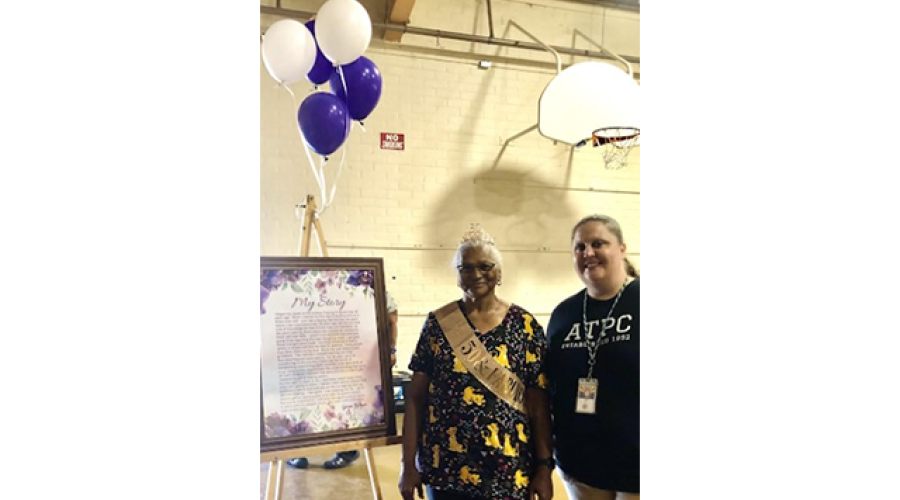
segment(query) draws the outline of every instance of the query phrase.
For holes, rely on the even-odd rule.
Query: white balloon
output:
[[[263,38],[262,47],[262,55],[265,66],[272,77],[280,83],[291,84],[305,78],[315,62],[316,50],[315,40],[304,24],[292,19],[283,19],[275,22],[268,28]]]
[[[367,49],[371,39],[372,25],[368,13],[362,5],[356,0],[329,0],[318,9],[315,19],[316,38],[319,48],[326,57],[336,65],[343,65],[351,63],[360,57]]]

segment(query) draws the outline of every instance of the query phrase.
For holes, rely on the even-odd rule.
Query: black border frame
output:
[[[382,397],[384,402],[385,424],[363,428],[315,433],[279,438],[265,438],[263,396],[262,363],[260,368],[260,453],[267,452],[384,437],[396,436],[396,422],[390,356],[390,333],[386,302],[383,258],[310,257],[260,257],[260,271],[277,269],[292,270],[372,270],[374,280],[373,289],[375,293],[376,315],[382,390]]]

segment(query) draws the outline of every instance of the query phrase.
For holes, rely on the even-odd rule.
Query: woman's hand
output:
[[[424,495],[420,472],[414,467],[405,467],[401,464],[401,471],[399,483],[399,489],[403,500],[414,500],[414,490],[418,492],[418,497],[424,499]]]
[[[531,500],[535,499],[540,500],[551,500],[553,496],[553,487],[552,483],[551,472],[544,467],[538,467],[529,485],[529,489],[530,493],[528,497]]]

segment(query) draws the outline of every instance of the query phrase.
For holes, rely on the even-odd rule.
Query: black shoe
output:
[[[301,457],[299,458],[294,458],[290,459],[286,462],[289,466],[300,469],[308,469],[308,459]]]
[[[351,451],[347,452],[338,452],[331,460],[325,461],[323,465],[325,469],[339,469],[347,466],[359,457],[359,451]]]

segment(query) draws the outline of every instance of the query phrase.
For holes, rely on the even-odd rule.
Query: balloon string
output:
[[[328,156],[322,156],[320,160],[319,173],[320,178],[322,179],[321,192],[323,208],[316,213],[322,214],[327,206],[328,199],[327,194],[327,181],[325,173],[325,167],[328,161]]]
[[[333,183],[330,197],[325,204],[322,210],[322,213],[326,209],[333,203],[336,191],[337,186],[345,161],[347,148],[345,146],[342,151],[341,158]]]
[[[305,140],[302,140],[303,144],[310,166],[315,178],[320,191],[321,195],[320,195],[324,202],[326,190],[324,176],[324,172],[320,172],[316,167],[308,146]]]
[[[299,123],[295,116],[294,122],[296,123],[298,131],[301,137],[301,142],[304,148],[309,164],[314,176],[323,200],[324,201],[326,194],[326,189],[324,177],[324,172],[321,173],[316,169],[314,160],[313,160],[306,141]],[[291,97],[293,110],[297,110],[296,99],[294,93],[283,82],[279,82],[280,86],[288,92]]]
[[[344,74],[341,65],[337,65],[337,70],[341,79],[343,89],[344,91],[345,99],[349,104],[349,99],[347,86]]]
[[[288,92],[291,97],[294,108],[296,108],[296,103],[294,94],[286,84],[282,81],[280,83],[279,81],[279,86],[283,88]]]
[[[287,91],[291,97],[293,110],[297,110],[295,95],[283,81],[279,81],[279,87]],[[298,240],[297,255],[302,256],[302,245],[304,228],[301,221],[301,227],[300,236]],[[301,214],[298,206],[295,210],[295,215],[299,220],[304,221],[303,215]],[[299,126],[299,121],[295,119],[295,123],[297,123],[298,131],[301,136],[301,141],[306,148],[305,140],[303,140],[302,131]],[[312,166],[312,159],[307,148],[306,153]],[[312,227],[305,228],[306,231],[311,231]],[[313,169],[314,176],[317,173],[313,167]],[[318,177],[316,177],[317,182],[318,184]]]
[[[323,192],[323,208],[318,212],[319,214],[324,213],[327,208],[333,203],[336,192],[337,185],[345,162],[348,145],[345,142],[342,148],[341,157],[338,169],[332,182],[332,187],[330,197],[325,197]],[[321,175],[324,180],[324,167],[325,163],[323,160],[322,165],[323,169]],[[354,124],[351,120],[351,133]]]
[[[325,172],[325,166],[328,160],[325,156],[322,157],[319,168],[317,169],[301,127],[300,128],[299,120],[295,120],[304,150],[315,179],[320,191],[323,204],[322,208],[315,211],[315,216],[318,217],[323,214],[326,210],[333,202],[336,192],[337,184],[345,162],[346,156],[346,146],[343,148],[340,161],[337,172],[333,181],[330,197],[328,196],[327,183]],[[293,108],[297,110],[295,94],[283,82],[279,82],[280,86],[286,90],[291,97]],[[337,68],[342,80],[342,84],[346,93],[346,84],[343,73],[339,65]],[[351,121],[351,130],[353,125]]]

